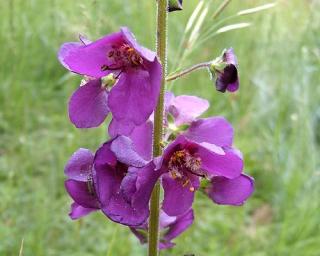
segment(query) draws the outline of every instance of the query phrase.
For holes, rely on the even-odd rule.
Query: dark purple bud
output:
[[[225,92],[226,90],[230,92],[234,92],[238,90],[239,86],[238,67],[237,59],[232,48],[223,51],[222,55],[213,61],[210,67],[210,72],[212,76],[212,79],[215,79],[216,89],[221,92]]]
[[[169,12],[178,11],[183,10],[183,5],[182,7],[183,0],[169,0]]]

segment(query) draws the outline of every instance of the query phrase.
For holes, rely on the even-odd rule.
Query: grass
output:
[[[170,15],[169,33],[169,70],[173,71],[173,64],[176,60],[180,67],[215,57],[226,47],[233,46],[240,60],[241,90],[235,95],[216,93],[206,72],[200,71],[175,83],[172,87],[177,94],[188,93],[208,98],[212,104],[208,115],[224,115],[235,125],[236,135],[235,145],[244,152],[246,169],[256,180],[256,192],[245,206],[237,208],[214,205],[202,195],[198,194],[195,205],[196,221],[192,228],[176,240],[177,246],[161,255],[181,255],[193,252],[196,256],[219,255],[247,255],[254,256],[293,255],[316,256],[320,254],[320,224],[319,213],[320,177],[319,158],[320,128],[320,80],[319,71],[320,63],[319,34],[320,14],[316,10],[320,7],[317,1],[281,0],[274,9],[230,22],[250,22],[254,24],[249,28],[222,34],[198,47],[181,64],[177,58],[178,48],[187,20],[198,1],[185,2],[185,10]],[[67,215],[70,201],[63,187],[63,166],[70,155],[79,147],[86,147],[94,150],[106,137],[105,126],[94,130],[80,131],[75,129],[68,121],[66,107],[68,98],[79,82],[79,78],[69,74],[61,67],[56,58],[56,53],[61,43],[75,40],[79,32],[95,38],[115,30],[121,25],[129,25],[141,42],[150,48],[154,47],[155,10],[154,1],[112,1],[13,0],[0,2],[0,82],[0,255],[18,255],[21,247],[22,255],[144,255],[146,248],[141,246],[125,227],[114,225],[101,214],[96,213],[76,222],[69,220]],[[220,18],[231,15],[239,10],[255,6],[266,1],[232,1]],[[218,21],[206,20],[203,26],[211,26]],[[211,1],[211,13],[219,1]]]

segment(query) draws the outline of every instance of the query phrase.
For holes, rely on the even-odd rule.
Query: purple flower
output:
[[[74,201],[71,208],[70,218],[76,219],[86,215],[93,211],[101,209],[104,214],[113,221],[130,226],[138,226],[145,222],[149,215],[149,201],[153,187],[161,173],[155,171],[155,166],[151,160],[152,143],[152,125],[148,122],[136,128],[129,137],[119,136],[104,143],[97,151],[94,156],[88,149],[80,149],[75,153],[71,157],[65,168],[65,172],[69,179],[65,183],[68,192]]]
[[[164,211],[160,211],[160,231],[161,235],[159,243],[159,250],[171,248],[176,245],[171,241],[177,237],[181,234],[192,225],[194,218],[193,210],[189,209],[188,211],[181,215],[177,216],[168,216]],[[139,227],[135,228],[131,228],[131,230],[134,234],[139,240],[141,244],[147,243],[148,221],[145,224]]]
[[[211,117],[213,118],[201,119],[193,122],[188,130],[178,136],[164,151],[161,161],[158,162],[157,167],[162,173],[162,183],[164,190],[163,210],[170,216],[174,216],[182,214],[191,208],[194,197],[194,192],[200,188],[200,179],[205,179],[211,182],[210,188],[207,191],[208,195],[215,202],[222,204],[240,205],[250,196],[253,190],[253,179],[242,174],[243,166],[242,156],[237,150],[232,148],[233,130],[230,124],[223,117]]]
[[[137,126],[143,124],[148,118],[155,108],[159,94],[161,77],[161,66],[156,57],[156,53],[139,45],[128,28],[124,27],[119,32],[108,35],[94,42],[82,41],[82,43],[66,43],[61,46],[58,57],[63,66],[73,72],[93,78],[86,84],[77,89],[72,96],[69,102],[69,116],[74,125],[79,128],[87,128],[99,126],[104,120],[111,110],[113,117],[117,122],[119,129],[124,129],[123,126]]]
[[[112,220],[119,223],[130,226],[138,226],[145,222],[149,215],[149,201],[153,187],[160,175],[155,171],[155,167],[151,160],[151,146],[152,127],[146,122],[145,127],[141,127],[136,131],[132,133],[130,137],[120,136],[102,145],[96,153],[94,161],[94,168],[96,172],[95,179],[95,183],[97,190],[97,196],[101,205],[102,211]]]
[[[73,219],[77,219],[99,209],[100,209],[100,204],[95,194],[95,190],[93,180],[94,173],[93,166],[93,162],[94,156],[92,152],[87,149],[81,148],[73,154],[69,160],[65,168],[65,173],[68,178],[65,182],[65,186],[67,191],[71,197],[74,201],[71,207],[71,211],[68,215]]]
[[[222,56],[218,58],[214,61],[213,62],[210,68],[210,73],[211,71],[212,76],[216,78],[216,89],[221,92],[225,92],[226,90],[230,92],[234,92],[238,90],[239,86],[238,68],[238,64],[236,56],[232,48],[227,49],[223,51],[223,52]]]
[[[163,210],[170,216],[180,215],[189,209],[192,205],[194,197],[194,192],[200,187],[200,178],[206,178],[216,176],[221,176],[230,178],[234,178],[240,175],[243,165],[242,160],[235,154],[231,151],[226,151],[219,147],[212,144],[204,143],[199,143],[189,140],[185,136],[181,135],[164,151],[162,170],[167,172],[162,177],[162,183],[164,190]]]

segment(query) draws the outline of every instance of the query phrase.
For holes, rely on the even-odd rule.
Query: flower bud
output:
[[[230,49],[225,49],[222,53],[222,55],[214,60],[212,62],[209,68],[209,71],[211,75],[211,80],[215,79],[216,89],[221,92],[225,92],[226,90],[230,92],[235,92],[239,87],[238,67],[237,59],[234,53],[232,48],[228,48]]]
[[[183,0],[169,0],[169,12],[178,11],[183,10],[182,4]]]

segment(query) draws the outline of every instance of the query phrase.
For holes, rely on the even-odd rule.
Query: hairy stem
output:
[[[196,70],[210,67],[211,63],[212,62],[203,62],[205,63],[200,63],[192,66],[186,69],[168,76],[166,79],[167,82],[175,80],[184,76]]]
[[[164,102],[166,70],[167,46],[167,24],[168,4],[168,0],[158,0],[157,7],[157,54],[160,61],[162,65],[162,71],[161,88],[157,106],[155,111],[154,120],[154,127],[153,150],[153,156],[156,157],[162,155],[162,149],[161,145],[163,134],[163,122]],[[155,186],[152,193],[151,197],[150,206],[149,229],[148,240],[149,244],[148,253],[149,256],[158,256],[159,230],[159,210],[160,188],[160,182],[158,181]]]

